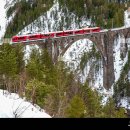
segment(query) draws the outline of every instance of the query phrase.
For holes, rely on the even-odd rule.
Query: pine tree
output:
[[[0,59],[0,73],[3,74],[7,77],[14,76],[15,73],[16,75],[17,68],[17,64],[16,59],[17,59],[14,48],[10,47],[12,46],[8,44],[3,44],[0,48],[0,54],[1,52]]]
[[[88,109],[88,113],[87,117],[93,117],[91,118],[96,117],[101,117],[102,115],[102,108],[101,101],[101,97],[96,91],[91,89],[92,88],[89,88],[87,84],[86,82],[82,89],[82,93],[85,104]]]
[[[47,50],[48,49],[45,49],[41,50],[41,59],[40,57],[42,69],[43,70],[45,75],[46,75],[45,80],[46,83],[49,84],[53,84],[55,81],[55,76],[54,78],[55,74],[54,76],[55,71],[54,73],[55,69],[54,71],[54,66],[52,62],[52,60]]]
[[[24,46],[23,46],[20,44],[16,44],[14,47],[17,58],[16,63],[17,61],[17,70],[16,75],[17,73],[17,78],[13,81],[14,83],[14,92],[19,92],[17,93],[21,96],[23,96],[25,88],[26,81],[25,68],[24,53]]]
[[[121,108],[116,109],[114,101],[112,98],[109,98],[107,103],[106,104],[103,109],[104,113],[104,117],[107,118],[122,118],[126,117],[125,112],[125,110]]]
[[[17,66],[18,70],[17,68],[17,74],[19,74],[24,71],[25,66],[24,55],[24,46],[23,46],[20,44],[16,44],[15,46],[15,50],[17,58]]]
[[[67,117],[72,118],[81,118],[85,117],[86,112],[87,114],[86,110],[87,110],[85,105],[84,102],[80,96],[76,95],[72,98],[72,99],[67,109],[66,110]]]
[[[46,85],[44,82],[40,81],[36,80],[38,79],[32,79],[34,80],[30,80],[27,84],[26,89],[26,95],[27,99],[32,101],[33,104],[37,103],[39,106],[43,107],[45,98],[51,90],[52,86],[50,85]]]
[[[15,77],[16,79],[17,67],[17,57],[15,51],[15,50],[11,45],[7,44],[3,44],[0,48],[0,74],[3,80],[6,87],[6,90],[7,88],[10,93],[12,85],[12,83],[11,79],[12,81]]]
[[[30,58],[26,66],[27,74],[29,81],[30,79],[34,79],[34,78],[39,80],[39,81],[43,79],[44,78],[44,74],[41,63],[40,57],[40,53],[38,49],[34,48],[33,47],[31,54],[30,53]]]

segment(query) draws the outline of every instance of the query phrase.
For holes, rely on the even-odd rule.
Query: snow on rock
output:
[[[124,107],[125,108],[130,109],[130,98],[125,97],[123,98],[122,98],[118,105],[120,105],[120,107]]]
[[[90,50],[91,50],[92,46],[93,45],[91,41],[87,39],[82,39],[84,40],[80,40],[74,43],[73,42],[73,46],[72,44],[71,46],[65,53],[63,57],[63,60],[67,63],[68,67],[69,65],[72,70],[78,69],[76,68],[79,66],[81,59],[81,58],[85,51],[86,52]]]
[[[125,11],[124,14],[124,25],[125,27],[129,27],[130,25],[130,8],[127,8],[129,9]]]
[[[30,45],[26,45],[24,51],[25,52],[24,57],[25,62],[26,64],[30,56],[31,52],[33,48],[36,48],[40,50],[38,46],[39,45],[32,44]]]
[[[126,56],[122,61],[121,56],[121,43],[122,45],[125,41],[124,42],[124,37],[119,36],[119,37],[116,42],[116,39],[114,42],[114,53],[115,51],[114,58],[114,67],[115,71],[114,69],[115,77],[115,82],[117,82],[120,77],[120,75],[124,66],[126,63],[128,59],[128,54],[126,54]]]
[[[17,2],[16,0],[1,0],[0,3],[1,7],[0,5],[0,44],[2,44],[2,37],[4,36],[6,29],[7,26],[10,21],[14,18],[15,14],[15,12],[8,18],[7,19],[6,14],[7,10]]]
[[[42,109],[38,106],[36,105],[34,106],[30,103],[19,97],[19,95],[14,93],[9,93],[6,91],[0,90],[0,118],[51,118],[51,116],[49,115]]]
[[[0,40],[2,36],[3,38],[4,32],[5,34],[6,22],[6,9],[4,8],[6,3],[6,0],[1,0],[0,14]]]

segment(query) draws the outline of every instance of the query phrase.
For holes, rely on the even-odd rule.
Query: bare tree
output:
[[[31,102],[28,106],[25,106],[21,107],[21,106],[24,101],[23,100],[13,112],[14,118],[20,118],[25,111],[31,106]]]

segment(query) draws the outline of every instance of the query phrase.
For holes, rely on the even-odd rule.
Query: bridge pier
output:
[[[53,45],[53,47],[52,58],[54,64],[58,59],[59,53],[59,45],[56,40],[55,42],[54,40]]]
[[[115,80],[114,67],[113,54],[113,50],[114,38],[111,34],[113,33],[109,33],[108,31],[108,33],[104,35],[104,39],[103,42],[104,40],[103,46],[104,44],[103,51],[103,83],[104,87],[108,90],[110,89]]]

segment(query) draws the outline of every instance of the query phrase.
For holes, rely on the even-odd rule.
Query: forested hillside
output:
[[[59,1],[64,8],[64,4],[65,5],[69,8],[70,12],[73,12],[80,17],[86,16],[87,18],[91,18],[93,22],[94,23],[90,26],[99,26],[103,28],[109,28],[123,26],[123,18],[122,20],[124,9],[125,11],[130,4],[129,0],[127,0],[127,4],[125,4],[125,1],[119,0],[82,0],[74,2],[72,1],[74,0],[59,0]]]
[[[71,13],[72,12],[78,16],[79,17],[79,21],[78,21],[79,23],[82,17],[86,17],[86,19],[90,19],[91,18],[93,22],[92,22],[91,26],[99,26],[103,28],[109,28],[123,26],[124,21],[123,21],[124,9],[125,11],[130,4],[129,0],[127,0],[127,5],[124,1],[118,0],[117,1],[113,0],[76,0],[76,2],[73,1],[75,0],[58,0],[61,6],[61,9],[62,7],[65,13],[67,7]],[[16,34],[26,26],[32,22],[41,15],[45,13],[53,4],[54,1],[52,0],[22,0],[18,2],[14,5],[15,6],[9,8],[7,12],[7,17],[11,16],[15,11],[15,16],[13,20],[10,23],[7,28],[5,37],[11,37],[11,36]]]

